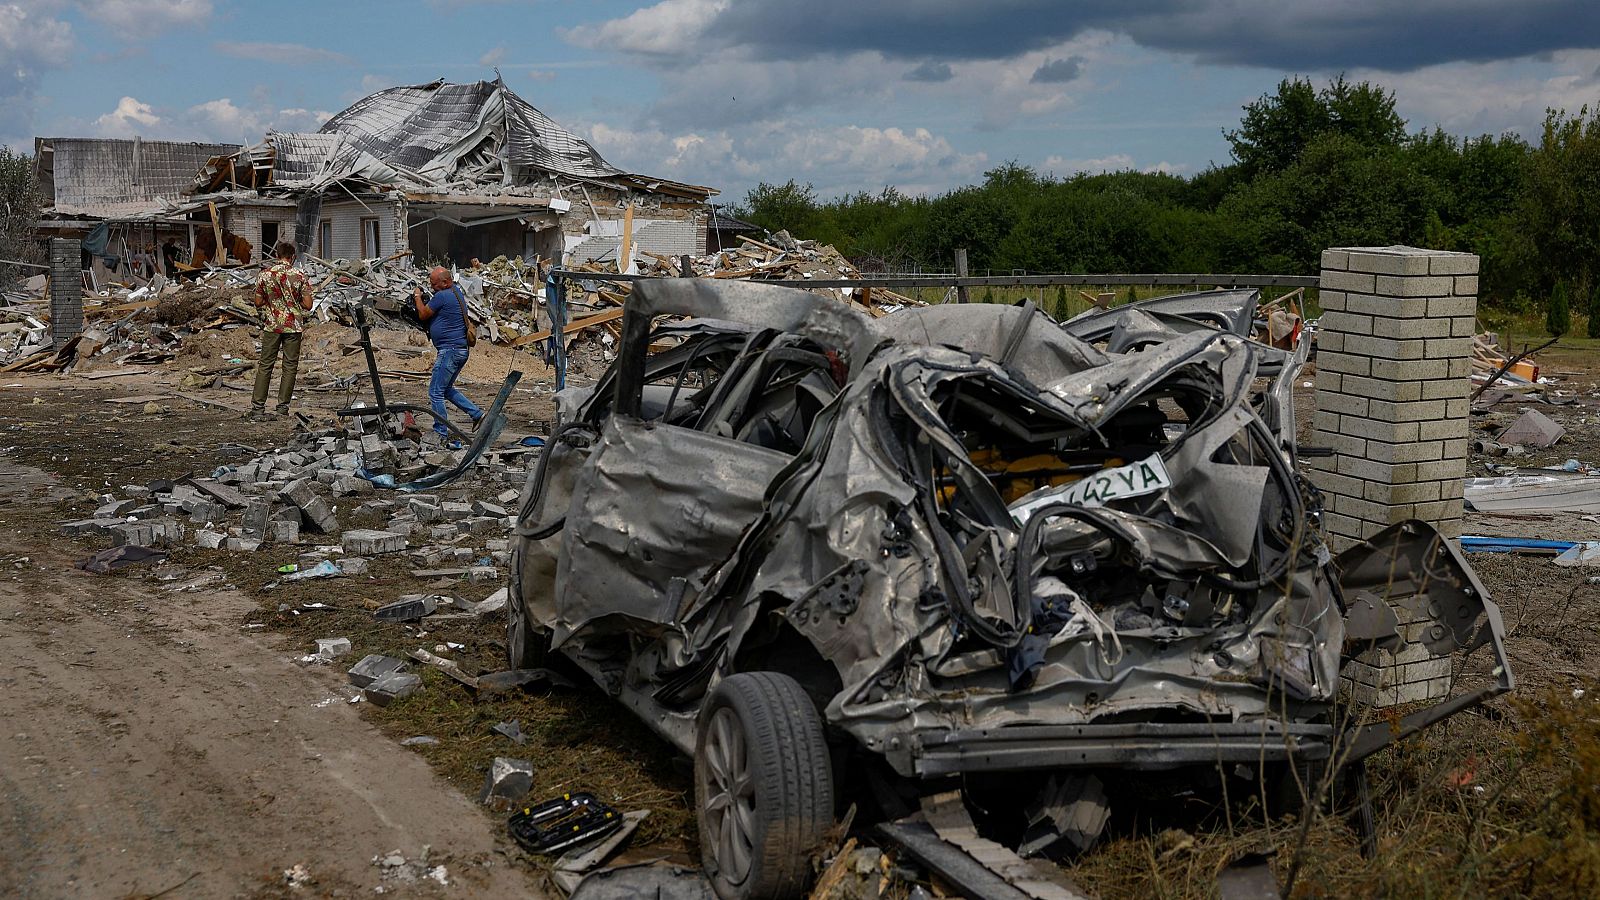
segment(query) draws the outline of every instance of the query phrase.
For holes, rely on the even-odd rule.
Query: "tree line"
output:
[[[763,228],[832,243],[866,271],[949,271],[955,248],[968,248],[971,269],[1003,272],[1316,274],[1325,247],[1399,244],[1476,253],[1481,257],[1480,290],[1484,303],[1512,312],[1546,312],[1557,328],[1556,300],[1582,313],[1595,304],[1590,327],[1600,337],[1600,110],[1549,111],[1537,143],[1512,134],[1459,137],[1436,128],[1409,132],[1392,92],[1370,82],[1349,82],[1341,76],[1319,87],[1305,78],[1285,78],[1276,90],[1245,106],[1238,127],[1225,131],[1232,160],[1187,177],[1138,170],[1057,177],[1011,162],[986,172],[982,183],[930,197],[908,196],[893,188],[820,200],[809,183],[759,184],[734,213]]]

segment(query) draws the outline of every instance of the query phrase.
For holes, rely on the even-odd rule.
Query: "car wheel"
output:
[[[790,676],[771,672],[738,673],[719,682],[700,714],[695,762],[695,783],[703,864],[717,894],[723,900],[802,897],[811,872],[811,858],[833,821],[833,778],[820,715],[800,685]]]

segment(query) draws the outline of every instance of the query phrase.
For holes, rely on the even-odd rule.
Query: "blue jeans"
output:
[[[436,416],[434,429],[441,437],[448,437],[449,433],[443,423],[447,417],[446,400],[466,413],[475,423],[484,413],[453,385],[468,359],[469,350],[465,348],[440,348],[438,352],[429,385],[429,396],[431,407]]]

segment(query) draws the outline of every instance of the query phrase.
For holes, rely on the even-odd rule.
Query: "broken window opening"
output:
[[[383,255],[381,244],[379,222],[378,218],[362,218],[360,222],[361,244],[361,253],[363,258],[375,258]]]

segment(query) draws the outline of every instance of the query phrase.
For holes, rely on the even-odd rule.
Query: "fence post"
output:
[[[959,248],[955,251],[955,272],[958,279],[968,277],[967,248]],[[957,285],[957,296],[958,302],[964,304],[969,302],[968,288],[963,285]]]
[[[1307,459],[1313,481],[1325,494],[1328,535],[1336,551],[1360,542],[1395,523],[1415,518],[1432,523],[1447,537],[1459,537],[1463,512],[1462,489],[1467,449],[1471,346],[1475,329],[1478,256],[1397,246],[1374,248],[1333,248],[1322,254],[1320,302],[1324,311],[1319,326],[1313,444],[1333,447],[1332,457]],[[1380,707],[1440,698],[1449,694],[1450,661],[1416,645],[1396,653],[1373,649],[1350,663],[1343,674],[1356,699]]]
[[[81,241],[70,238],[52,238],[49,245],[50,251],[49,288],[51,312],[51,333],[54,346],[59,348],[81,332],[83,325],[83,288],[81,254]]]

